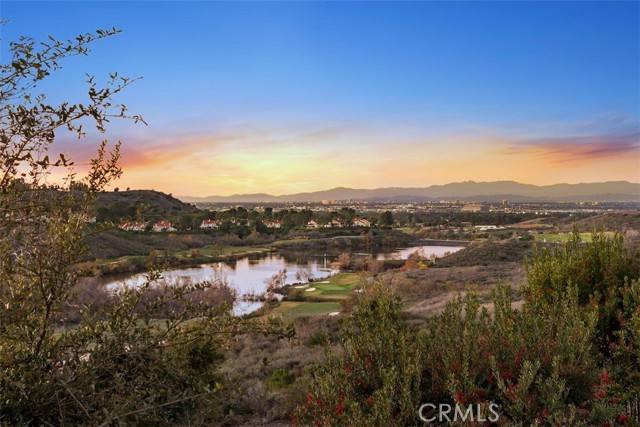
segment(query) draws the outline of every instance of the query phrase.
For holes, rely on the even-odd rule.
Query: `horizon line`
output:
[[[561,185],[579,185],[608,184],[619,183],[640,185],[640,181],[620,180],[590,181],[592,182],[559,182],[551,184],[534,184],[511,180],[477,181],[469,180],[463,181],[454,181],[442,184],[432,184],[424,186],[400,186],[394,185],[382,187],[372,187],[368,188],[358,187],[339,186],[315,190],[300,191],[288,193],[274,194],[266,192],[251,192],[226,194],[210,194],[202,196],[193,196],[185,194],[181,195],[176,195],[177,198],[185,198],[200,199],[214,197],[227,197],[255,195],[260,195],[272,197],[280,197],[337,190],[343,189],[348,190],[370,191],[375,190],[398,189],[406,190],[421,189],[425,189],[433,187],[438,187],[457,184],[484,184],[509,183],[539,187],[549,187]],[[164,191],[151,188],[146,190],[163,192]],[[138,191],[143,191],[146,189],[135,189]]]

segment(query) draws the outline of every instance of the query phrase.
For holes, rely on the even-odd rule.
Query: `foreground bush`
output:
[[[579,233],[574,232],[566,244],[552,248],[536,249],[526,264],[527,274],[527,284],[525,288],[525,295],[529,301],[542,301],[552,304],[562,298],[567,288],[576,287],[579,304],[590,305],[598,309],[598,329],[596,337],[601,350],[607,353],[609,344],[616,339],[616,332],[620,330],[625,320],[620,317],[623,307],[623,299],[631,280],[640,278],[640,254],[627,247],[621,234],[617,234],[611,238],[601,232],[592,234],[591,242],[582,242]]]
[[[30,93],[38,83],[59,67],[59,61],[66,57],[87,54],[90,43],[116,34],[117,30],[99,30],[94,34],[84,34],[64,43],[51,38],[44,44],[25,38],[10,45],[10,63],[0,66],[0,425],[207,425],[217,421],[220,409],[219,394],[224,386],[218,372],[223,346],[235,333],[251,331],[272,332],[272,325],[245,321],[231,316],[227,305],[213,282],[158,290],[151,285],[160,278],[151,271],[146,283],[136,289],[126,289],[116,296],[99,291],[83,295],[74,266],[82,260],[87,235],[97,231],[90,226],[96,196],[111,182],[120,176],[119,145],[109,152],[106,141],[100,144],[85,177],[69,174],[59,186],[47,185],[45,179],[52,171],[69,168],[73,162],[63,156],[56,160],[46,155],[59,130],[71,131],[80,138],[84,136],[83,126],[94,122],[97,132],[103,132],[109,120],[118,117],[141,121],[140,116],[127,116],[125,107],[113,105],[112,97],[127,87],[132,81],[114,74],[102,89],[89,77],[87,103],[47,105],[44,97]]]
[[[401,317],[401,304],[388,286],[377,284],[358,302],[352,318],[346,321],[341,349],[313,372],[306,403],[298,408],[295,420],[304,424],[325,425],[419,425],[418,410],[420,404],[479,405],[485,412],[491,403],[499,404],[500,425],[622,425],[638,420],[638,393],[640,385],[640,288],[636,261],[619,236],[611,241],[595,234],[591,243],[582,243],[574,239],[562,248],[536,253],[529,263],[525,302],[515,309],[510,288],[497,288],[490,304],[482,305],[476,296],[470,295],[452,301],[421,330],[412,330]]]
[[[525,288],[525,295],[528,301],[555,305],[562,301],[562,295],[568,288],[575,288],[583,310],[594,309],[597,314],[597,327],[594,337],[594,344],[599,352],[602,368],[607,370],[606,385],[600,388],[595,396],[595,407],[608,404],[628,409],[636,419],[640,419],[640,336],[638,325],[640,314],[640,255],[637,249],[627,245],[619,232],[611,238],[600,232],[594,232],[589,242],[582,242],[579,233],[574,233],[566,244],[555,248],[536,251],[526,265],[528,282]]]
[[[313,372],[313,378],[305,403],[294,415],[294,423],[305,425],[375,425],[384,426],[408,423],[415,419],[416,410],[420,403],[421,366],[419,349],[415,345],[415,337],[401,317],[401,302],[385,286],[377,284],[372,291],[364,295],[342,329],[341,342],[344,354],[331,356],[324,365]]]
[[[436,317],[427,330],[424,340],[426,363],[424,374],[428,381],[427,401],[488,405],[490,401],[499,404],[501,415],[510,421],[529,425],[536,422],[570,422],[571,414],[591,399],[591,390],[598,381],[592,342],[596,319],[595,313],[580,310],[575,294],[567,293],[562,303],[554,306],[534,304],[525,304],[520,311],[512,308],[511,290],[503,287],[494,295],[491,313],[472,296],[450,303],[441,315]]]

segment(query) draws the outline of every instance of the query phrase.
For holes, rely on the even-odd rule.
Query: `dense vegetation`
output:
[[[527,255],[531,253],[533,245],[531,241],[512,239],[497,242],[487,241],[474,242],[463,250],[451,254],[437,261],[434,266],[437,267],[462,266],[483,265],[489,265],[502,262],[521,262]]]
[[[173,216],[196,213],[199,210],[192,205],[184,203],[170,195],[160,192],[148,190],[127,190],[125,191],[109,191],[101,192],[97,195],[95,203],[96,220],[100,222],[107,221],[112,221],[116,222],[126,218],[136,219],[134,218],[162,219],[169,216]]]
[[[640,267],[637,254],[628,249],[620,236],[610,240],[597,233],[589,243],[580,242],[578,234],[563,247],[536,251],[527,264],[526,298],[520,310],[513,307],[511,289],[504,287],[496,289],[491,306],[482,306],[476,296],[470,295],[452,302],[423,328],[411,329],[403,318],[401,301],[388,286],[377,284],[364,294],[342,330],[341,350],[312,372],[307,401],[298,408],[294,421],[304,424],[345,425],[355,421],[354,425],[412,425],[420,422],[416,410],[421,403],[478,404],[486,409],[490,402],[499,404],[502,421],[511,424],[583,425],[627,423],[633,415],[637,419],[637,397],[640,385]]]

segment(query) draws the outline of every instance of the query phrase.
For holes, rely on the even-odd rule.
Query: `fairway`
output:
[[[293,318],[310,316],[325,315],[332,312],[341,311],[341,307],[340,303],[331,301],[324,302],[288,301],[283,301],[278,307],[273,309],[269,315],[281,316],[286,319],[293,319]]]
[[[308,287],[300,288],[293,286],[288,288],[288,297],[291,299],[283,301],[276,307],[270,310],[267,315],[281,316],[286,319],[291,319],[299,317],[311,316],[326,315],[332,312],[338,312],[342,310],[341,301],[347,299],[359,283],[361,279],[359,275],[355,273],[341,273],[317,282],[310,283]]]
[[[336,301],[344,300],[349,296],[360,281],[360,275],[353,273],[340,273],[322,281],[310,283],[309,288],[302,290],[294,287],[289,290],[289,295],[293,297],[294,295],[298,298],[302,297],[311,301],[317,300]]]

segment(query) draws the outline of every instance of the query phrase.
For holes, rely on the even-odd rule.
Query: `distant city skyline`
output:
[[[123,176],[115,186],[154,189],[181,195],[199,196],[262,192],[277,195],[333,188],[421,187],[452,182],[510,180],[537,185],[622,180],[640,183],[640,3],[636,2],[387,2],[193,2],[1,2],[0,16],[9,22],[2,27],[2,60],[7,60],[8,44],[23,34],[42,41],[50,34],[63,39],[100,28],[118,27],[123,33],[95,44],[90,55],[64,61],[62,70],[39,88],[52,102],[84,100],[86,72],[100,79],[115,71],[131,77],[142,76],[118,101],[144,116],[150,126],[136,126],[127,122],[113,122],[106,137],[123,142]],[[61,134],[55,148],[76,160],[81,171],[100,137],[92,134],[82,143]]]

